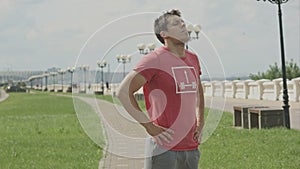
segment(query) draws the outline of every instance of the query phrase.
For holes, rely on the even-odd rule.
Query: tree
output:
[[[274,65],[269,65],[269,69],[265,72],[258,72],[258,74],[250,74],[249,76],[252,80],[267,79],[273,80],[274,79],[281,78],[282,76],[282,70],[279,66],[278,68],[278,63],[277,65],[276,61]],[[286,73],[287,79],[291,80],[291,79],[295,78],[300,77],[300,68],[291,58],[290,63],[288,60],[286,63]]]
[[[291,80],[292,79],[298,77],[300,77],[300,69],[298,65],[291,60],[291,62],[287,63],[286,68],[287,79]]]

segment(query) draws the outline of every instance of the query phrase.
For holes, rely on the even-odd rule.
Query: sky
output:
[[[187,1],[179,0],[168,1],[154,0],[125,0],[119,1],[107,0],[0,0],[0,71],[45,70],[52,67],[64,68],[85,65],[89,65],[91,70],[98,69],[96,61],[105,59],[109,64],[104,71],[117,72],[123,71],[124,65],[117,62],[116,56],[120,54],[132,56],[132,62],[125,64],[126,71],[130,70],[142,56],[138,51],[136,45],[140,43],[155,43],[157,47],[161,45],[153,35],[153,21],[164,11],[175,8],[181,10],[182,16],[187,24],[200,24],[202,29],[198,40],[192,40],[189,44],[189,49],[198,54],[204,76],[246,76],[252,73],[263,72],[276,62],[281,65],[279,40],[278,17],[277,6],[268,2],[253,0],[191,0]],[[299,13],[300,9],[299,0],[289,0],[286,4],[282,4],[286,61],[292,59],[300,66],[299,37]]]

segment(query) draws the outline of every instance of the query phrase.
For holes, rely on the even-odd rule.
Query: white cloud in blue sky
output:
[[[56,0],[47,1],[43,0],[0,0],[0,71],[10,70],[44,70],[53,66],[65,68],[74,65],[79,51],[90,36],[103,26],[111,21],[130,14],[145,12],[159,12],[173,8],[177,8],[181,10],[185,19],[193,23],[200,23],[204,32],[214,44],[220,55],[226,75],[246,75],[267,69],[269,65],[280,61],[277,7],[267,2],[252,0],[221,0],[215,1],[207,0],[175,1],[143,0],[125,0],[121,1],[95,0],[84,1],[80,0],[66,0],[62,1]],[[284,19],[286,55],[287,60],[293,59],[300,65],[299,42],[299,0],[291,0],[282,6]],[[83,64],[89,64],[96,68],[95,62],[97,58],[95,52],[105,52],[106,48],[102,40],[93,39],[89,45],[94,51],[89,54],[96,56],[81,58]],[[112,29],[99,37],[105,37],[106,44],[114,44],[123,26],[113,27]],[[142,29],[148,30],[146,21],[152,22],[155,18],[145,18],[144,23],[140,20],[131,20],[125,23],[127,28],[138,26]],[[135,45],[131,44],[127,46],[124,44],[122,49],[118,48],[113,53],[131,52],[136,50]],[[207,49],[196,46],[203,51]],[[117,63],[111,63],[112,67],[117,65]],[[211,73],[214,65],[210,65]],[[194,41],[191,45],[198,45]],[[116,61],[114,57],[111,61]]]

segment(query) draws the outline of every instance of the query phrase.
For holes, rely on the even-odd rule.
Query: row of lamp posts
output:
[[[30,84],[32,89],[33,87],[33,80],[39,79],[41,84],[41,90],[44,91],[48,91],[48,77],[51,76],[52,78],[52,83],[53,87],[51,91],[55,91],[55,85],[56,77],[58,74],[61,75],[61,89],[56,91],[62,92],[63,91],[63,87],[64,75],[67,71],[68,72],[71,74],[71,87],[72,85],[73,77],[73,73],[75,70],[75,68],[69,68],[66,70],[61,69],[56,72],[44,73],[41,75],[35,76],[31,78],[30,79]],[[43,78],[45,78],[45,87],[43,90]]]
[[[116,58],[118,63],[122,63],[123,65],[123,78],[125,78],[126,74],[126,64],[131,62],[132,57],[131,55],[127,55],[121,54],[123,55],[117,55]],[[142,54],[147,54],[155,49],[155,44],[151,43],[152,44],[148,44],[147,46],[143,44],[138,44],[138,49],[141,55]],[[101,71],[101,92],[104,93],[104,81],[103,77],[104,77],[103,73],[103,68],[104,68],[108,65],[106,60],[100,60],[96,62]]]
[[[50,90],[54,92],[55,90],[55,83],[56,79],[55,77],[59,74],[61,77],[61,89],[56,91],[60,92],[64,92],[63,91],[64,82],[63,84],[64,78],[64,74],[65,76],[66,72],[69,72],[71,76],[70,90],[72,90],[73,78],[73,74],[75,70],[75,68],[73,67],[68,67],[67,70],[61,69],[56,72],[50,72],[49,74],[45,75],[45,78],[46,86],[48,81],[48,76],[52,76],[52,82],[53,88],[54,89]],[[46,87],[47,89],[47,85]]]

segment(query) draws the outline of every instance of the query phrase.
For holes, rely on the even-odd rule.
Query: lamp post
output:
[[[101,89],[103,95],[104,93],[104,79],[103,72],[103,68],[106,67],[107,63],[105,60],[99,61],[101,60],[97,61],[97,64],[98,66],[101,70]]]
[[[35,79],[30,79],[30,85],[31,87],[29,88],[33,89],[33,80]]]
[[[47,73],[46,72],[43,76],[45,77],[45,87],[44,91],[48,91],[48,78],[49,74]]]
[[[284,105],[282,106],[284,110],[285,118],[285,124],[288,129],[290,129],[290,125],[289,104],[289,100],[287,84],[286,75],[285,56],[284,43],[283,30],[282,17],[281,4],[288,2],[288,0],[268,0],[270,3],[275,4],[278,6],[278,11],[279,25],[280,41],[281,55],[282,69],[283,87],[283,101]],[[256,0],[259,1],[261,0]],[[267,0],[262,0],[265,1]]]
[[[75,70],[75,68],[73,67],[68,67],[67,70],[70,74],[70,80],[71,78],[70,87],[69,89],[71,89],[67,91],[69,92],[72,92],[73,82],[73,74]]]
[[[51,77],[52,75],[52,81],[53,89],[52,89],[54,93],[55,91],[55,76],[58,74],[55,72],[50,72]]]
[[[199,39],[199,33],[201,30],[201,26],[197,24],[195,25],[190,24],[190,25],[187,26],[188,36],[189,34],[190,40],[195,40]],[[196,35],[197,36],[192,36],[193,31]],[[188,49],[188,43],[186,46],[186,49]]]
[[[140,54],[144,54],[145,55],[153,51],[154,51],[155,47],[156,47],[154,43],[150,43],[147,45],[140,43],[142,44],[138,44],[137,47],[140,53]]]
[[[63,92],[63,85],[64,75],[66,71],[62,69],[57,72],[61,75],[61,92]]]
[[[79,69],[84,71],[84,92],[85,94],[87,90],[86,87],[86,71],[89,70],[89,66],[87,65],[82,65],[79,67],[81,68]]]
[[[40,81],[41,85],[41,90],[39,91],[43,91],[43,74],[39,76]]]
[[[118,63],[123,63],[123,78],[125,78],[125,64],[131,62],[131,56],[129,55],[117,55],[117,58],[116,56]]]

